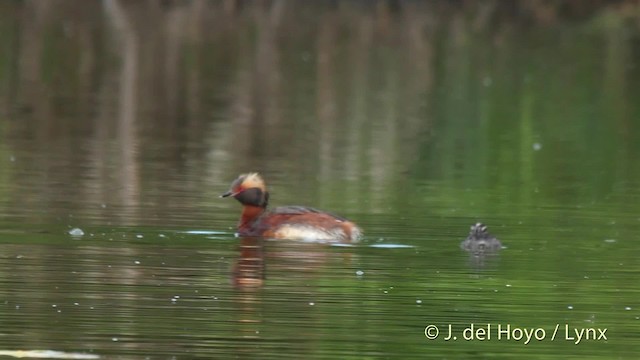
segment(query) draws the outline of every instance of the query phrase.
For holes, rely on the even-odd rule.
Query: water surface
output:
[[[0,110],[0,356],[125,359],[299,358],[525,358],[636,359],[640,351],[639,239],[640,229],[640,126],[637,4],[546,6],[523,2],[507,8],[490,1],[463,5],[446,2],[390,2],[374,6],[346,1],[326,4],[205,2],[170,3],[68,2],[6,2],[1,6]],[[260,171],[266,179],[273,205],[308,205],[349,217],[366,231],[361,243],[338,246],[306,242],[235,237],[240,205],[232,199],[218,199],[240,172]],[[504,246],[498,253],[474,255],[459,249],[472,224],[483,221]],[[429,324],[441,330],[436,340],[424,335]],[[576,338],[582,328],[589,338]],[[77,227],[84,235],[69,234]]]

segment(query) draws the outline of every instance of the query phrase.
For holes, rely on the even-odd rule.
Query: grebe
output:
[[[271,238],[315,240],[320,240],[328,242],[340,242],[357,241],[362,232],[353,222],[341,217],[309,207],[297,206],[285,206],[266,211],[269,195],[262,177],[257,173],[241,174],[236,180],[232,182],[230,190],[220,196],[225,197],[232,196],[242,204],[243,208],[240,221],[238,225],[238,235],[243,236],[259,236]]]
[[[493,252],[499,250],[502,246],[499,240],[490,234],[487,230],[487,226],[481,223],[476,223],[470,227],[470,232],[466,239],[461,244],[461,248],[474,253]]]

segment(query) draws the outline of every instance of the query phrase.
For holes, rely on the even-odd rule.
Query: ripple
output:
[[[55,359],[99,359],[100,357],[94,354],[78,353],[72,353],[59,351],[49,350],[0,350],[0,356],[10,356],[18,358],[32,358]]]
[[[402,244],[398,244],[385,243],[381,244],[373,244],[368,247],[375,248],[394,249],[410,248],[414,248],[414,246],[410,245]]]
[[[228,232],[209,230],[189,230],[185,231],[178,231],[178,233],[183,233],[193,235],[228,235]]]

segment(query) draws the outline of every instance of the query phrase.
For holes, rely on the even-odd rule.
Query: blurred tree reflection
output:
[[[57,0],[2,2],[0,16],[0,100],[5,158],[14,153],[43,154],[27,161],[3,165],[5,188],[12,188],[11,182],[37,188],[19,200],[23,205],[70,203],[82,208],[88,204],[114,203],[114,211],[125,221],[143,214],[121,210],[151,206],[161,219],[166,204],[188,207],[195,199],[203,203],[216,192],[211,185],[227,183],[230,175],[249,170],[266,171],[276,178],[285,173],[301,185],[291,197],[309,196],[355,211],[377,212],[390,205],[400,207],[413,199],[404,189],[415,181],[430,179],[454,184],[451,191],[470,186],[494,187],[523,201],[533,201],[529,195],[541,188],[546,201],[569,196],[593,196],[613,188],[617,178],[638,178],[634,159],[638,152],[638,70],[634,47],[640,21],[640,7],[636,1],[372,1],[295,2],[291,1],[86,1]],[[559,190],[552,185],[557,177],[595,177],[592,190]],[[190,197],[166,198],[167,189],[189,193]],[[455,200],[455,193],[439,193],[443,204]],[[559,153],[591,159],[583,162],[557,157]],[[211,188],[211,194],[201,194],[202,188]],[[46,182],[34,173],[46,173]]]

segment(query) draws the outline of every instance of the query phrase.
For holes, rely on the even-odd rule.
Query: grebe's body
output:
[[[344,218],[309,207],[295,206],[289,206],[277,207],[269,211],[266,210],[269,198],[269,194],[261,177],[257,173],[241,174],[231,185],[231,189],[221,197],[233,196],[244,206],[238,228],[239,236],[261,236],[270,238],[299,239],[332,242],[340,242],[357,241],[363,232],[352,222]]]
[[[470,232],[467,238],[462,242],[461,247],[463,249],[473,253],[492,252],[499,250],[502,246],[499,240],[490,234],[487,229],[487,226],[481,223],[476,223],[470,227]]]

